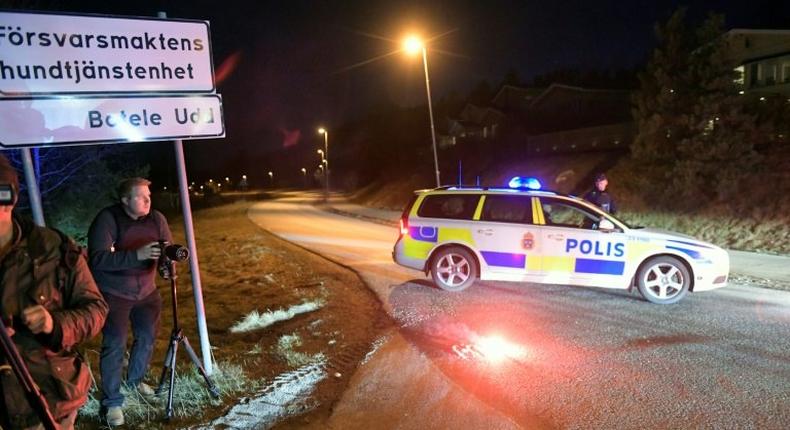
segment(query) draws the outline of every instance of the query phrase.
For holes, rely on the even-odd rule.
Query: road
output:
[[[599,289],[492,282],[478,283],[462,293],[451,294],[432,287],[423,274],[394,265],[390,253],[397,234],[394,228],[325,212],[311,205],[310,196],[296,194],[254,205],[248,217],[267,230],[356,270],[380,299],[399,328],[378,341],[376,352],[358,369],[326,425],[332,428],[625,428],[788,428],[790,413],[790,292],[733,285],[720,290],[689,295],[677,305],[663,306],[649,304],[635,293]],[[489,349],[489,339],[497,339],[499,348]]]

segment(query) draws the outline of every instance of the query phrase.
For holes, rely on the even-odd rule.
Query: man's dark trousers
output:
[[[109,307],[109,311],[105,325],[102,332],[103,336],[100,360],[101,386],[104,394],[101,404],[104,409],[114,406],[122,406],[124,399],[120,391],[123,362],[127,340],[129,322],[131,321],[134,338],[127,371],[127,384],[135,388],[143,380],[147,367],[150,362],[157,333],[159,328],[162,305],[162,300],[159,292],[156,290],[142,300],[130,300],[108,294],[104,295]]]

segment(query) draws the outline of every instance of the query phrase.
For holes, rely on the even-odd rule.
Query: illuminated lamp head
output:
[[[518,189],[522,189],[541,190],[541,184],[538,179],[533,177],[529,177],[515,176],[509,181],[508,186],[509,188]]]

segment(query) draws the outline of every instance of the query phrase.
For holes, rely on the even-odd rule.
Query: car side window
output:
[[[553,198],[541,197],[540,200],[543,211],[544,218],[547,225],[593,230],[597,228],[601,218],[599,215],[571,202]]]
[[[532,224],[532,214],[531,197],[527,196],[507,195],[487,195],[483,207],[480,219],[484,221],[513,223]]]
[[[470,220],[473,218],[479,199],[480,195],[460,194],[436,194],[426,196],[418,210],[418,216],[422,217]]]

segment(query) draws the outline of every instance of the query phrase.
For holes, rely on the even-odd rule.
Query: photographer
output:
[[[0,296],[2,316],[18,352],[34,381],[44,395],[50,412],[62,429],[72,429],[79,408],[85,403],[91,382],[90,372],[73,347],[98,334],[107,316],[107,306],[97,288],[79,249],[71,240],[55,230],[37,226],[30,220],[13,211],[19,189],[17,174],[4,155],[0,155],[0,183],[3,187],[0,208],[0,273],[2,292]],[[0,394],[0,428],[42,428],[39,415],[35,413],[24,392],[21,383],[11,371],[11,359],[0,352]]]
[[[162,299],[155,285],[157,262],[162,252],[159,241],[172,241],[171,234],[166,218],[159,212],[151,209],[149,181],[141,177],[123,180],[119,187],[120,203],[103,209],[94,219],[89,231],[89,244],[90,266],[97,283],[109,306],[109,314],[102,333],[103,337],[100,361],[101,383],[103,394],[101,402],[103,415],[111,426],[123,425],[124,419],[122,409],[124,398],[120,391],[123,363],[130,319],[134,340],[131,349],[127,372],[126,384],[146,397],[155,396],[153,389],[143,382],[152,355],[154,343],[159,329]]]

